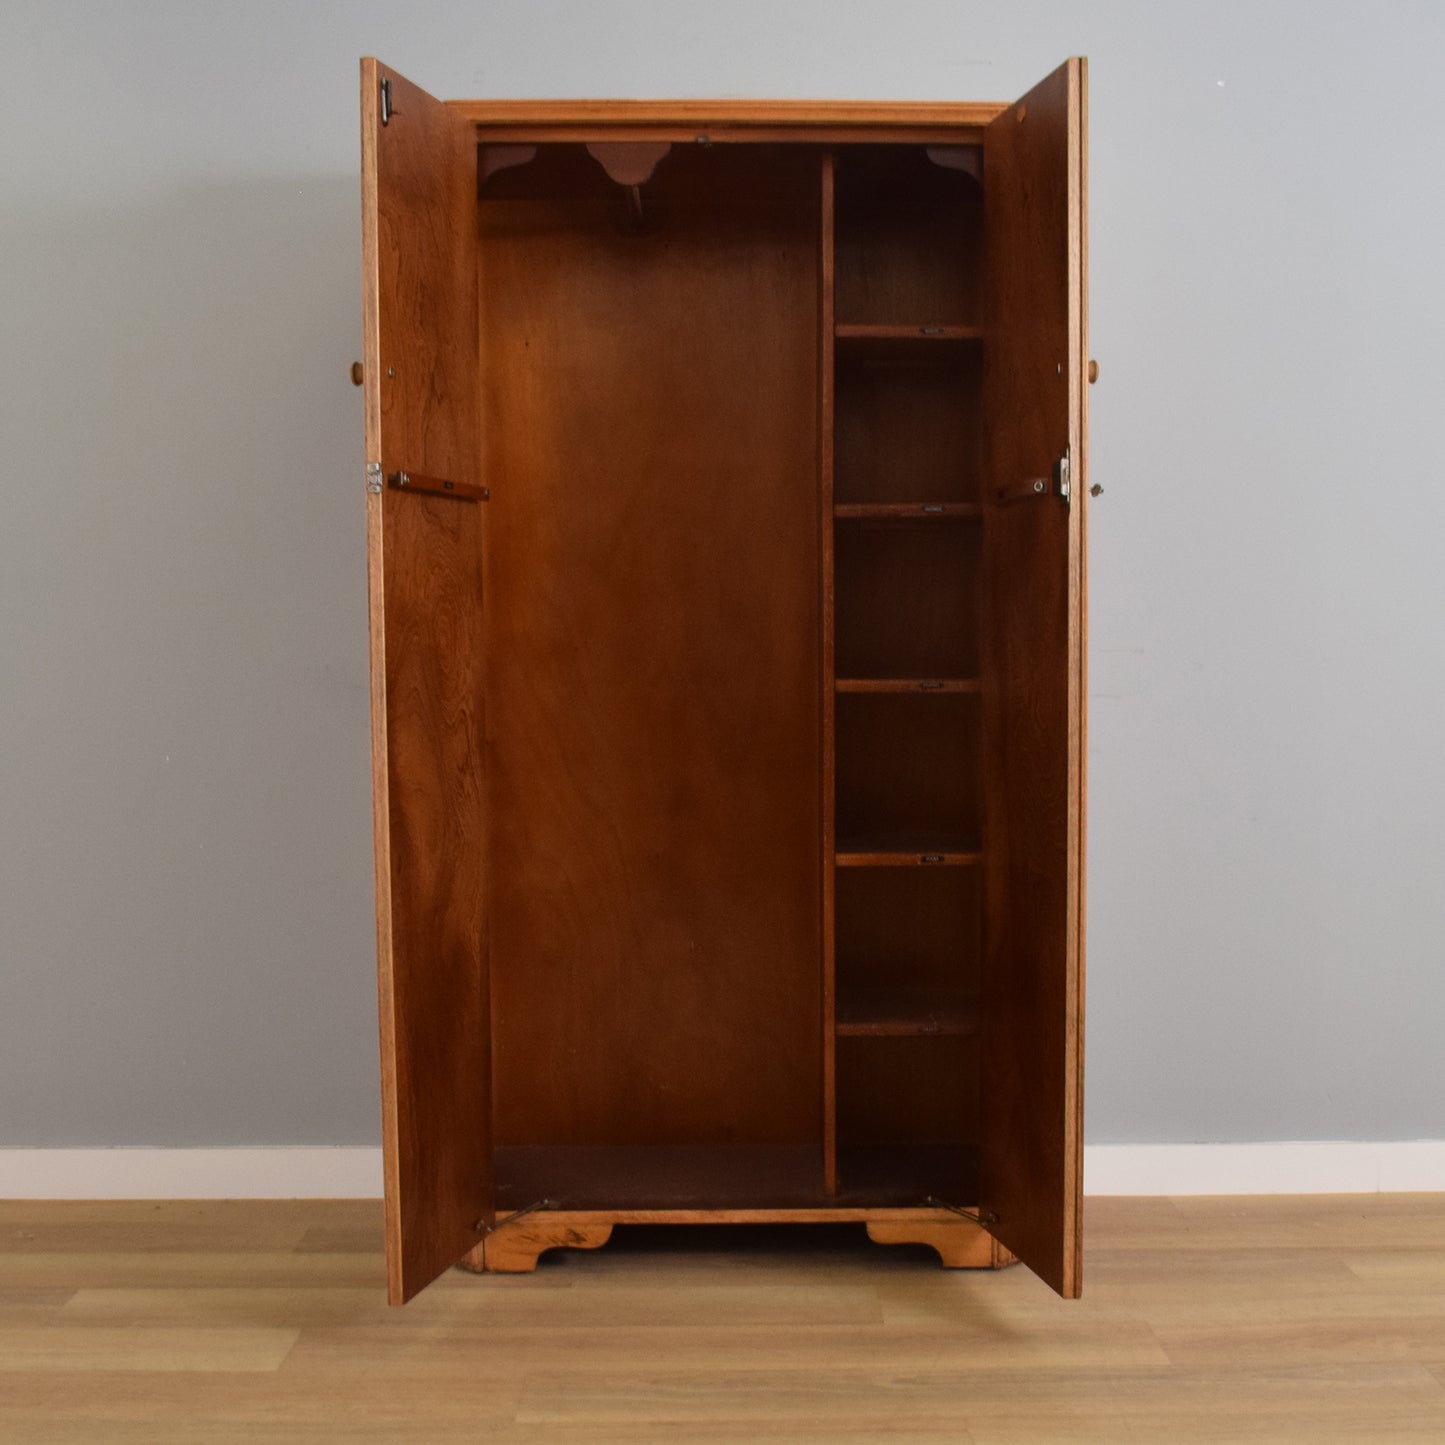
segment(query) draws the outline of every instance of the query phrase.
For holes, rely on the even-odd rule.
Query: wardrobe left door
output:
[[[485,497],[479,477],[476,149],[473,131],[439,102],[370,58],[361,67],[364,336],[373,780],[388,1293],[392,1304],[405,1302],[473,1247],[493,1217],[490,1032],[486,921],[486,836],[483,699],[483,558]]]

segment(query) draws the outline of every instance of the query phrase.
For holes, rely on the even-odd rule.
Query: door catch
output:
[[[1071,453],[1067,446],[1055,464],[1055,487],[1058,495],[1067,503],[1071,497]]]
[[[486,501],[490,499],[490,488],[404,470],[386,475],[386,484],[394,490],[442,496],[467,501]]]
[[[1042,477],[1027,478],[998,487],[995,493],[996,500],[1001,504],[1044,497],[1053,494],[1068,504],[1072,494],[1071,452],[1067,447],[1055,462],[1052,480]]]

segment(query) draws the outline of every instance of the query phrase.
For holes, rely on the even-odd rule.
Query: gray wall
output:
[[[1442,281],[1445,7],[1428,5],[823,2],[642,3],[50,4],[0,8],[0,487],[0,1145],[355,1143],[377,1138],[360,406],[346,367],[359,354],[357,56],[374,52],[440,96],[669,95],[1011,99],[1070,53],[1090,54],[1095,476],[1092,552],[1089,1138],[1098,1142],[1445,1136],[1440,1030],[1445,1013],[1445,787],[1441,444],[1445,370],[1445,285]]]

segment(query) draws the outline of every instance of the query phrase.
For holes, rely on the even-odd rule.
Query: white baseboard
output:
[[[378,1147],[294,1147],[0,1149],[0,1198],[47,1199],[356,1198],[382,1195],[382,1156]]]
[[[1338,1141],[1216,1144],[1091,1145],[1085,1148],[1085,1193],[1091,1195],[1190,1195],[1415,1192],[1445,1192],[1445,1140],[1372,1142]]]
[[[381,1154],[376,1147],[238,1147],[234,1148],[173,1148],[0,1149],[0,1199],[379,1198],[382,1186]],[[1305,1142],[1221,1144],[1090,1145],[1085,1149],[1085,1188],[1088,1195],[1153,1195],[1445,1192],[1445,1141]]]

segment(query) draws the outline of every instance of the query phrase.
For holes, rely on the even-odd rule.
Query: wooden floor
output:
[[[1402,1196],[1088,1201],[1084,1300],[1067,1305],[1020,1267],[998,1273],[945,1273],[926,1250],[869,1245],[860,1228],[619,1231],[604,1251],[549,1256],[534,1277],[449,1275],[403,1310],[384,1305],[378,1203],[0,1204],[0,1442],[538,1441],[947,1442],[1445,1441],[1445,1196]]]

